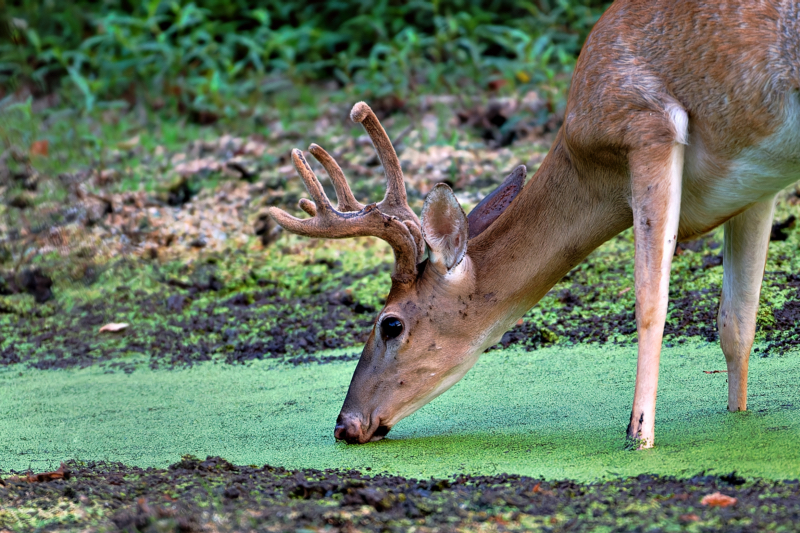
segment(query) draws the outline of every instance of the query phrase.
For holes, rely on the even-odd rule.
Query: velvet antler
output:
[[[298,206],[312,217],[308,219],[298,219],[275,207],[269,209],[269,213],[285,230],[301,235],[318,238],[343,238],[363,236],[375,236],[389,243],[395,254],[395,270],[391,278],[400,283],[409,283],[416,278],[416,264],[423,254],[424,249],[419,220],[408,205],[403,176],[399,160],[388,136],[369,106],[360,101],[353,108],[351,115],[352,121],[361,123],[371,138],[387,178],[387,186],[384,199],[376,204],[363,205],[356,200],[339,165],[326,151],[316,144],[310,146],[309,151],[322,165],[329,175],[336,191],[338,206],[334,208],[300,150],[292,150],[292,161],[313,200],[301,199]]]

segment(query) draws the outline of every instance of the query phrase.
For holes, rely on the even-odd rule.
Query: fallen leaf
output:
[[[124,150],[130,150],[134,148],[140,144],[140,135],[135,136],[122,142],[117,143],[117,148]]]
[[[112,169],[108,168],[103,170],[96,174],[95,178],[95,182],[97,185],[102,187],[119,179],[121,173],[116,169]]]
[[[489,520],[501,526],[505,526],[509,523],[501,516],[493,516],[489,518]]]
[[[54,471],[37,474],[30,474],[23,477],[15,476],[8,478],[9,481],[22,482],[27,482],[31,483],[36,482],[45,482],[60,479],[70,479],[71,473],[62,462],[58,470]]]
[[[539,482],[532,488],[530,492],[534,494],[539,494],[543,496],[553,496],[554,492],[550,490],[546,490],[541,488],[541,482]]]
[[[118,332],[123,330],[129,327],[129,323],[110,323],[105,325],[100,328],[99,332]]]
[[[34,156],[38,156],[47,157],[49,153],[49,140],[39,140],[32,143],[30,149],[30,154]]]
[[[727,370],[715,370],[711,371],[702,371],[706,374],[726,373],[729,371]]]
[[[679,519],[682,521],[687,522],[693,522],[698,521],[700,520],[699,516],[693,513],[689,514],[686,514],[680,515]]]
[[[725,495],[719,492],[715,492],[715,493],[707,495],[701,500],[701,504],[704,505],[714,507],[725,507],[733,505],[737,502],[736,498]]]
[[[207,157],[184,162],[175,165],[174,170],[178,175],[185,176],[189,176],[203,172],[219,172],[222,168],[222,163],[214,158]]]

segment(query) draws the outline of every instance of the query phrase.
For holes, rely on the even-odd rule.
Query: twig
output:
[[[66,465],[62,461],[60,468],[54,471],[37,474],[29,474],[23,477],[13,476],[7,479],[8,481],[33,483],[38,482],[45,482],[60,479],[64,479],[69,480],[71,476],[71,471],[67,469]]]

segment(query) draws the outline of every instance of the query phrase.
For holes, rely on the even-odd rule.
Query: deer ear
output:
[[[475,237],[488,228],[502,213],[511,203],[523,187],[527,168],[523,165],[518,165],[505,179],[499,186],[482,200],[468,215],[469,225],[469,239]]]
[[[452,190],[446,184],[437,184],[427,196],[422,210],[421,221],[423,237],[428,246],[431,263],[449,270],[461,262],[466,252],[469,231],[467,218]]]

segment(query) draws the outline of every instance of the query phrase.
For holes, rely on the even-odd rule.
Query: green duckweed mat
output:
[[[636,345],[551,347],[529,352],[511,349],[486,353],[471,372],[448,392],[396,426],[384,441],[358,446],[334,442],[333,427],[356,362],[290,366],[259,361],[239,366],[208,363],[181,370],[138,370],[130,374],[108,372],[96,366],[80,370],[40,371],[9,368],[0,372],[0,470],[50,470],[66,459],[119,461],[128,465],[165,467],[186,454],[223,456],[234,464],[277,465],[288,468],[349,468],[417,477],[505,473],[584,481],[646,473],[679,476],[737,471],[740,475],[779,479],[798,478],[800,468],[800,368],[797,351],[751,359],[749,412],[729,414],[726,410],[726,373],[704,373],[726,368],[717,343],[691,342],[663,349],[655,448],[647,451],[624,451],[624,438],[633,391]]]

